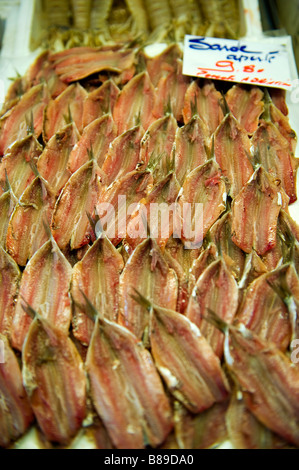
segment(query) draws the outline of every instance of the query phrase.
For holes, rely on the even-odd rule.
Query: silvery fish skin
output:
[[[198,114],[199,116],[206,124],[210,135],[214,133],[224,116],[220,104],[222,101],[222,97],[219,91],[216,90],[213,82],[209,81],[204,82],[202,87],[197,80],[193,80],[188,88],[185,95],[183,112],[184,122],[186,125],[194,114]]]
[[[96,119],[84,128],[82,135],[78,143],[73,148],[69,157],[68,168],[71,173],[73,173],[89,160],[89,154],[92,153],[99,167],[101,168],[103,164],[111,142],[117,137],[116,127],[113,121],[111,114],[105,114],[105,115]]]
[[[87,215],[87,212],[94,215],[94,209],[98,200],[102,185],[101,182],[101,174],[96,162],[91,160],[79,168],[70,178],[64,187],[56,204],[53,213],[51,227],[53,235],[60,249],[65,250],[69,245],[71,249],[78,249],[89,243],[93,236]]]
[[[213,310],[221,319],[228,323],[232,323],[237,311],[238,305],[238,299],[239,293],[236,281],[227,268],[224,260],[220,258],[208,266],[199,277],[190,297],[186,313],[187,318],[199,328],[201,333],[208,341],[216,355],[221,358],[223,354],[223,343],[224,339],[222,333],[204,319],[207,313],[207,309]],[[225,296],[226,301],[222,302]]]
[[[246,131],[251,136],[257,129],[259,122],[259,118],[263,112],[264,108],[263,98],[264,94],[261,88],[253,86],[249,88],[236,84],[229,89],[225,96],[228,107],[240,124]]]
[[[276,245],[277,218],[281,209],[286,209],[288,204],[288,198],[283,190],[280,186],[280,182],[273,179],[262,167],[258,167],[252,177],[244,186],[234,200],[232,204],[232,239],[235,244],[246,253],[250,253],[253,248],[259,255],[263,255]]]
[[[23,368],[22,372],[24,385],[32,408],[40,428],[48,441],[66,446],[80,429],[86,414],[86,378],[82,360],[75,346],[65,332],[49,324],[47,320],[36,317],[32,322],[23,349]]]
[[[67,182],[71,175],[70,171],[68,169],[69,158],[73,148],[79,140],[80,136],[75,124],[71,123],[55,133],[48,142],[42,154],[39,158],[37,164],[37,168],[40,175],[48,182],[53,194],[54,193],[57,197]]]
[[[87,356],[86,367],[90,382],[93,404],[106,427],[113,443],[117,448],[124,449],[144,448],[148,442],[154,448],[163,442],[173,427],[172,412],[169,401],[163,388],[162,382],[157,372],[150,354],[131,332],[119,325],[98,316]]]
[[[287,441],[295,446],[299,445],[298,407],[299,387],[299,370],[290,359],[271,342],[263,340],[241,323],[237,326],[230,325],[226,328],[225,349],[225,358],[228,369],[241,388],[246,406],[260,422]]]
[[[154,121],[153,110],[155,98],[155,90],[147,72],[142,72],[137,75],[124,86],[117,99],[113,111],[113,118],[117,126],[118,134],[120,134],[137,125],[140,125],[144,128],[145,132],[153,121]]]
[[[82,117],[83,115],[83,103],[87,95],[86,91],[79,83],[68,86],[55,100],[52,99],[45,110],[43,128],[43,137],[45,142],[48,142],[55,133],[62,129],[67,124],[74,122],[80,134],[82,133],[83,129]]]
[[[84,308],[84,299],[81,292],[82,291],[94,306],[99,311],[111,321],[117,321],[119,302],[119,277],[124,267],[123,258],[109,240],[104,236],[94,242],[82,259],[73,268],[70,292],[74,303],[74,313],[72,321],[73,331],[74,336],[85,345],[89,344],[94,325],[94,322],[88,317]]]
[[[28,129],[32,127],[31,132],[34,132],[35,136],[38,138],[42,132],[43,122],[43,114],[50,98],[48,89],[45,84],[39,84],[29,89],[22,97],[0,120],[0,155],[4,155],[11,144],[26,137],[28,133]]]
[[[205,338],[201,334],[197,326],[186,317],[172,310],[153,305],[150,312],[150,339],[151,351],[157,368],[164,380],[171,394],[185,406],[191,413],[199,413],[209,408],[215,403],[221,402],[227,399],[229,395],[229,385],[222,369],[220,361]]]
[[[12,323],[15,311],[15,305],[18,294],[21,277],[21,273],[19,267],[15,262],[6,252],[1,246],[0,249],[0,332],[10,340]]]
[[[246,132],[231,113],[228,113],[217,128],[213,136],[214,138],[214,146],[215,158],[221,169],[229,184],[229,193],[232,198],[238,195],[244,185],[250,178],[254,171],[253,166],[253,162],[251,162],[250,145],[250,140]]]
[[[30,317],[23,309],[24,301],[31,305],[37,312],[51,324],[56,325],[62,332],[67,333],[70,325],[71,317],[71,312],[70,299],[68,294],[72,271],[71,266],[59,249],[53,240],[48,240],[35,254],[27,264],[22,276],[17,304],[12,326],[12,344],[16,349],[21,350],[30,325],[32,321]]]
[[[8,178],[9,183],[13,192],[17,198],[20,198],[25,189],[29,186],[36,176],[32,168],[32,165],[36,165],[38,159],[42,152],[43,148],[39,143],[34,135],[29,135],[23,139],[15,142],[7,151],[1,161],[0,166],[0,194],[5,191],[1,187],[5,187],[6,179]]]
[[[20,266],[25,266],[27,262],[34,254],[47,240],[47,234],[43,226],[44,222],[50,223],[55,203],[55,198],[50,189],[47,183],[42,177],[38,176],[32,182],[25,190],[15,207],[8,224],[6,243],[8,252]]]
[[[148,329],[149,317],[147,311],[132,298],[135,289],[159,305],[173,309],[176,309],[178,290],[178,282],[177,277],[173,269],[170,269],[160,249],[155,240],[148,238],[142,242],[136,247],[125,266],[120,278],[120,309],[118,322],[134,333],[138,339],[141,339]]]
[[[120,91],[119,89],[112,79],[108,79],[101,86],[90,92],[84,101],[83,106],[83,127],[85,128],[95,120],[100,118],[107,114],[113,113],[114,106]]]
[[[8,447],[11,443],[23,435],[33,421],[34,417],[23,385],[21,370],[16,356],[5,335],[0,334],[1,350],[1,358],[3,356],[4,362],[0,361],[0,394],[1,398],[0,403],[0,448]]]

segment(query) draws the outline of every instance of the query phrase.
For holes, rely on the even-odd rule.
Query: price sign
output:
[[[272,44],[268,42],[261,42],[246,40],[233,40],[186,35],[184,45],[183,74],[217,80],[222,80],[271,87],[286,89],[290,89],[292,85],[291,73],[289,63],[289,57],[287,45],[276,41]]]

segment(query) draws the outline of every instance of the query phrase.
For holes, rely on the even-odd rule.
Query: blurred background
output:
[[[139,0],[0,0],[0,48],[4,56],[8,57],[24,55],[26,46],[31,52],[40,47],[49,47],[56,50],[81,45],[97,46],[111,42],[124,42],[135,41],[147,44],[160,42],[183,41],[184,35],[189,34],[234,38],[259,35],[259,22],[262,33],[268,36],[288,34],[292,36],[293,46],[298,70],[299,64],[299,0],[208,0]],[[160,4],[155,15],[153,4]]]

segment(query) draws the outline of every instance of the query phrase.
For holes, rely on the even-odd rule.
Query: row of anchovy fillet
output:
[[[229,439],[235,448],[299,448],[299,369],[294,340],[299,339],[299,243],[299,229],[289,214],[288,205],[296,200],[296,137],[291,128],[283,91],[256,87],[214,83],[182,75],[182,52],[175,43],[153,58],[142,51],[120,47],[76,48],[57,53],[43,52],[24,75],[13,82],[7,95],[0,122],[0,343],[3,360],[0,364],[0,447],[10,447],[34,425],[38,428],[43,446],[71,446],[75,436],[86,435],[94,439],[96,448],[208,448]],[[151,230],[159,225],[158,216],[150,218],[148,210],[153,203],[182,206],[189,202],[191,227],[197,222],[193,203],[202,203],[202,235],[193,249],[186,249],[190,241],[183,218],[180,239],[173,233],[150,236]],[[102,206],[108,207],[100,236],[96,228]],[[115,221],[128,229],[114,234],[109,229]],[[146,228],[136,239],[128,228]],[[125,210],[135,202],[134,212]]]

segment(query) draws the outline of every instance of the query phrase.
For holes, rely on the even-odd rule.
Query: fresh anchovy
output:
[[[5,96],[5,99],[3,104],[1,108],[0,115],[1,118],[11,109],[18,103],[25,92],[26,91],[28,91],[27,88],[24,78],[18,75],[12,82],[8,88],[8,90]]]
[[[211,228],[209,232],[209,237],[214,244],[216,245],[217,249],[222,256],[235,278],[239,281],[241,278],[244,270],[245,262],[245,254],[232,240],[232,213],[233,212],[229,211],[225,214],[218,220],[215,223]]]
[[[16,142],[11,146],[2,159],[0,165],[0,186],[4,187],[7,177],[12,190],[16,197],[20,198],[25,189],[29,186],[36,176],[32,168],[32,165],[36,165],[38,159],[42,152],[43,148],[32,134],[17,142]],[[1,194],[1,187],[0,192]]]
[[[39,158],[37,164],[37,168],[40,175],[48,182],[53,194],[58,196],[61,191],[72,174],[68,169],[69,158],[73,148],[79,140],[80,136],[75,124],[71,123],[66,126],[54,134],[48,142],[42,154]]]
[[[199,80],[193,80],[186,91],[183,113],[185,125],[190,121],[191,117],[197,114],[207,125],[210,135],[212,135],[223,119],[223,113],[220,104],[222,101],[222,96],[216,89],[212,81],[205,81],[201,87]]]
[[[65,125],[74,122],[80,134],[82,133],[83,129],[82,117],[83,115],[83,103],[87,96],[86,90],[78,83],[68,86],[66,90],[58,96],[55,100],[51,100],[45,110],[43,129],[43,137],[45,142],[48,142],[54,134],[66,126]]]
[[[40,83],[46,83],[51,96],[54,99],[66,89],[67,85],[60,80],[54,69],[53,64],[49,60],[49,51],[43,51],[32,64],[27,71],[23,79],[25,83],[26,89],[28,89]]]
[[[238,287],[233,275],[229,272],[223,259],[219,258],[205,269],[198,279],[191,295],[186,312],[187,318],[199,328],[201,333],[208,341],[216,355],[221,358],[223,354],[223,334],[207,321],[205,319],[207,309],[213,310],[221,319],[228,323],[232,323],[237,311],[238,305]],[[222,301],[225,297],[226,301]]]
[[[7,232],[10,219],[16,205],[17,200],[12,191],[8,189],[4,194],[0,196],[0,246],[6,249],[6,244]]]
[[[84,306],[84,299],[81,293],[81,290],[100,313],[108,317],[107,318],[112,321],[116,321],[118,316],[119,296],[119,277],[124,265],[122,257],[108,239],[104,236],[96,241],[89,249],[81,261],[76,264],[73,269],[71,287],[70,291],[74,304],[74,314],[72,322],[74,336],[83,344],[88,345],[90,340],[94,324],[82,306]]]
[[[283,136],[289,143],[289,147],[291,154],[295,154],[296,147],[297,143],[297,138],[296,134],[292,128],[291,129],[290,123],[288,117],[283,114],[271,101],[268,105],[269,107],[269,113],[271,121],[277,127],[279,131]]]
[[[263,261],[261,257],[260,258],[254,250],[252,252],[246,255],[245,260],[244,269],[242,274],[242,278],[240,279],[238,285],[241,290],[240,297],[241,301],[241,296],[245,294],[247,289],[255,279],[264,274],[268,272],[267,266]]]
[[[283,266],[269,273],[263,274],[250,284],[244,298],[244,300],[237,317],[246,327],[257,334],[263,339],[273,342],[276,346],[282,350],[286,350],[291,340],[292,326],[287,307],[279,296],[271,286],[272,282],[281,286],[286,284],[291,286],[293,294],[299,301],[299,281],[296,273],[294,269],[291,265],[283,265]]]
[[[280,210],[287,208],[288,202],[288,198],[280,186],[280,182],[274,180],[262,167],[258,167],[251,179],[246,184],[232,203],[232,240],[239,248],[249,254],[253,247],[259,255],[263,255],[276,245],[276,239],[277,221]]]
[[[184,313],[187,306],[190,292],[192,289],[191,285],[193,280],[191,273],[191,265],[198,255],[199,251],[198,249],[186,250],[182,241],[178,238],[170,237],[168,240],[163,253],[166,261],[171,269],[173,269],[177,276],[178,280],[178,294],[176,310],[181,313]]]
[[[137,245],[147,237],[147,231],[149,230],[152,238],[154,238],[159,246],[163,248],[172,234],[176,224],[176,206],[175,202],[179,193],[180,187],[174,173],[170,173],[157,184],[156,184],[147,196],[141,200],[135,211],[132,215],[127,226],[127,234],[126,239],[132,249],[136,248]]]
[[[182,51],[178,44],[174,43],[169,46],[159,54],[153,57],[146,56],[146,65],[148,73],[152,82],[155,87],[157,86],[160,79],[165,76],[170,72],[175,72],[175,66],[177,59],[182,59]]]
[[[253,166],[253,162],[251,162],[250,145],[250,140],[245,130],[240,125],[234,116],[230,113],[228,113],[217,129],[214,135],[214,150],[216,160],[229,183],[229,193],[232,198],[238,195],[244,185],[250,178],[254,171]]]
[[[176,132],[178,128],[176,120],[172,114],[169,114],[154,121],[145,133],[141,141],[140,160],[145,166],[148,164],[152,172],[155,182],[157,182],[165,176],[166,176],[169,171],[172,150]]]
[[[12,321],[14,316],[16,300],[18,295],[21,274],[18,266],[12,258],[6,253],[2,247],[0,247],[0,333],[4,334],[8,338],[10,338]]]
[[[229,402],[225,401],[220,403],[216,403],[206,410],[198,414],[192,414],[183,406],[179,402],[175,402],[174,413],[176,439],[180,449],[206,449],[214,447],[220,444],[227,439],[227,435],[226,422],[225,418]]]
[[[229,439],[235,449],[280,449],[291,448],[291,446],[285,441],[266,427],[249,411],[244,402],[242,392],[239,390],[233,394],[226,415],[226,422]]]
[[[151,172],[147,170],[141,171],[136,170],[125,175],[101,192],[97,205],[97,212],[105,232],[115,246],[125,238],[127,234],[127,226],[130,219],[131,215],[141,200],[146,197],[149,192],[152,185],[152,179]]]
[[[226,364],[234,379],[241,388],[246,406],[261,423],[287,441],[297,446],[299,445],[299,427],[298,423],[299,407],[298,403],[299,389],[299,369],[295,367],[293,362],[272,343],[259,337],[241,323],[237,325],[221,326],[225,332],[225,356]]]
[[[198,247],[212,225],[226,208],[226,186],[218,165],[212,158],[201,166],[196,168],[186,177],[180,194],[178,199],[178,203],[181,209],[181,228],[182,238],[185,244],[194,247]]]
[[[95,444],[96,449],[109,450],[114,448],[113,444],[105,426],[96,413],[95,412],[92,418],[94,423],[90,426],[89,426],[84,429],[84,434],[90,442],[91,438]]]
[[[191,295],[197,281],[200,276],[210,264],[217,260],[219,254],[216,245],[213,243],[209,243],[209,245],[198,254],[197,258],[195,258],[190,268],[189,285],[189,294]],[[189,250],[192,251],[194,250]]]
[[[225,96],[228,107],[240,124],[246,131],[250,135],[256,131],[259,123],[259,118],[264,109],[263,98],[264,94],[262,89],[253,86],[249,88],[239,85],[235,85],[229,89]]]
[[[282,183],[282,186],[290,199],[290,204],[296,201],[297,197],[296,188],[296,174],[299,160],[294,157],[289,148],[289,142],[281,133],[275,124],[266,120],[261,120],[258,128],[252,138],[252,144],[254,148],[256,163],[262,164],[265,169],[274,177],[280,179]]]
[[[25,138],[29,132],[33,134],[38,138],[42,132],[44,110],[49,100],[49,93],[46,85],[42,84],[33,87],[25,93],[15,106],[2,117],[0,121],[0,155],[4,155],[10,145],[16,141]]]
[[[67,50],[52,55],[51,59],[54,63],[55,71],[63,82],[69,83],[81,80],[89,76],[103,71],[110,72],[114,72],[119,74],[129,69],[134,63],[135,53],[132,49],[118,50],[113,50],[113,48],[104,50],[89,48],[82,48],[80,47]]]
[[[141,72],[132,79],[124,86],[117,99],[113,111],[113,118],[116,124],[118,131],[118,135],[137,125],[141,125],[146,131],[154,120],[153,111],[155,96],[155,90],[147,72]]]
[[[277,268],[281,264],[293,261],[297,274],[299,271],[299,228],[296,223],[286,211],[281,210],[279,215],[275,247],[267,252],[263,257],[263,261],[269,271]]]
[[[205,338],[201,334],[198,328],[186,317],[172,310],[152,305],[150,309],[150,345],[156,366],[163,378],[171,394],[193,413],[198,413],[208,409],[215,403],[222,402],[228,398],[229,386],[221,366],[219,359],[215,354]]]
[[[131,128],[114,139],[109,146],[105,159],[102,165],[102,169],[105,174],[105,182],[108,186],[116,180],[118,180],[123,176],[132,171],[135,170],[140,162],[140,150],[141,140],[144,134],[143,128],[139,125]]]
[[[177,304],[178,284],[177,277],[173,269],[170,269],[163,255],[161,250],[153,239],[148,238],[137,246],[128,261],[120,277],[120,300],[119,323],[127,328],[134,333],[136,337],[140,339],[148,334],[148,328],[149,318],[147,313],[143,306],[142,306],[131,297],[135,289],[141,292],[144,296],[148,297],[157,304],[167,308],[175,309]]]
[[[23,381],[33,410],[39,426],[47,440],[62,445],[67,445],[80,429],[86,413],[86,379],[82,360],[75,346],[65,333],[58,328],[51,325],[44,319],[38,317],[32,322],[23,350]]]
[[[33,255],[45,242],[48,238],[43,226],[45,220],[50,223],[55,202],[53,195],[49,189],[47,183],[38,175],[26,189],[22,195],[13,212],[8,224],[6,244],[8,252],[20,266],[25,266],[28,259],[30,259]]]
[[[87,127],[84,128],[82,135],[78,143],[74,147],[70,155],[68,167],[72,174],[73,173],[89,160],[89,155],[92,153],[100,168],[104,161],[109,148],[110,143],[117,137],[116,127],[110,114],[106,114],[90,123]]]
[[[282,89],[274,88],[268,88],[269,93],[274,104],[285,116],[288,116],[289,111],[286,102],[285,97],[286,99],[286,91]]]
[[[70,178],[64,187],[55,206],[52,219],[52,233],[60,249],[65,250],[69,245],[71,249],[78,249],[89,243],[92,236],[90,232],[89,221],[87,216],[87,212],[93,214],[98,200],[101,188],[101,177],[98,166],[94,160],[91,160],[78,169]]]
[[[18,360],[10,346],[8,340],[4,335],[0,334],[0,340],[2,347],[2,351],[4,362],[0,362],[0,394],[1,398],[0,403],[0,448],[6,448],[14,441],[23,435],[34,419],[22,381],[22,375]]]
[[[156,100],[155,107],[153,111],[154,116],[157,118],[164,116],[167,112],[171,112],[178,122],[183,122],[183,116],[184,100],[190,81],[189,77],[182,74],[182,60],[177,58],[174,71],[170,72],[166,75],[161,77],[156,88]]]
[[[117,448],[124,449],[144,448],[148,443],[154,448],[163,442],[173,427],[171,408],[160,378],[157,372],[150,354],[132,333],[121,326],[100,317],[97,321],[89,348],[86,363],[86,367],[90,382],[92,400],[97,411],[106,426],[113,443]]]
[[[193,170],[207,161],[209,157],[209,134],[206,125],[198,115],[194,115],[187,124],[179,128],[178,128],[175,139],[174,152],[176,176],[180,184],[183,184],[186,176]]]
[[[53,240],[49,240],[37,251],[27,264],[22,276],[17,304],[12,327],[12,344],[16,349],[21,350],[30,325],[33,321],[22,308],[25,300],[36,312],[67,335],[71,319],[71,310],[70,301],[68,293],[72,270],[70,265]]]
[[[83,126],[84,128],[93,121],[103,116],[108,113],[113,113],[114,106],[120,91],[112,79],[108,79],[101,86],[97,88],[93,91],[89,93],[83,104]]]

